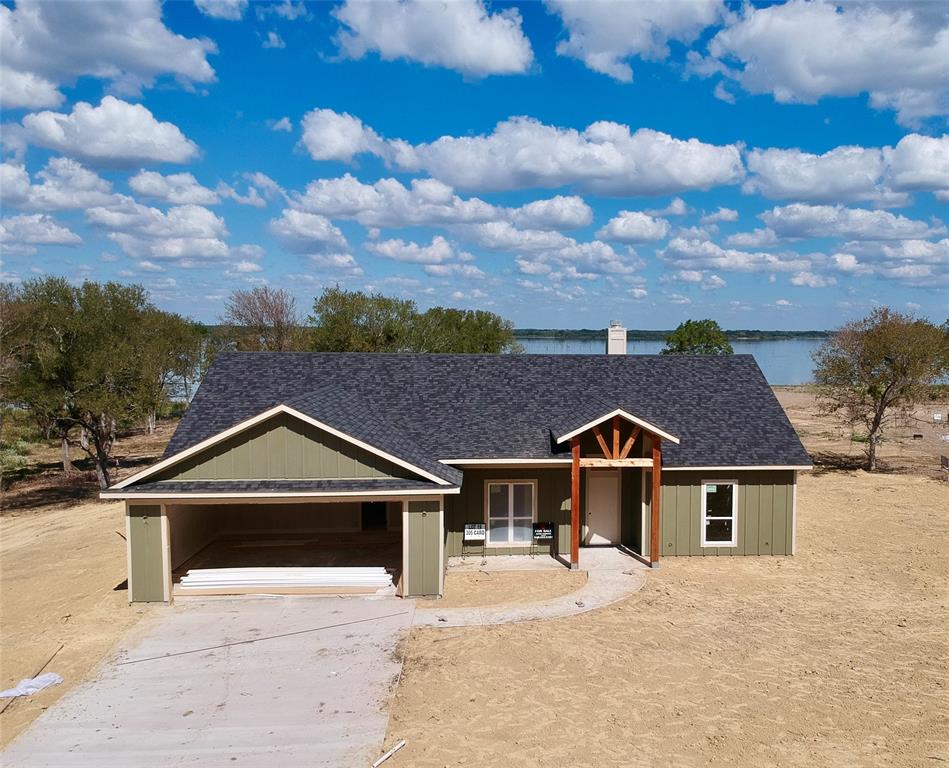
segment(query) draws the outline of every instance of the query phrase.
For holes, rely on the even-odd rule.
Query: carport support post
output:
[[[172,595],[170,540],[169,523],[164,505],[156,504],[131,504],[126,501],[126,530],[128,573],[128,602],[170,602]]]
[[[580,514],[580,442],[579,437],[572,437],[571,442],[572,461],[571,470],[571,553],[570,566],[571,570],[579,570]]]
[[[650,514],[651,519],[650,528],[650,566],[656,569],[659,565],[660,553],[660,524],[661,484],[661,438],[654,435],[652,442],[652,480]]]

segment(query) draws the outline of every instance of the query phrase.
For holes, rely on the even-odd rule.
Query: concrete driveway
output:
[[[396,645],[411,622],[414,603],[393,598],[244,597],[180,601],[173,606],[161,607],[134,630],[92,679],[80,685],[45,713],[0,756],[2,766],[108,767],[227,766],[368,766],[383,750],[389,694],[402,666]]]

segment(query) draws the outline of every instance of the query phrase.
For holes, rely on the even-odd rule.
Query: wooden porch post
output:
[[[572,461],[571,478],[571,544],[570,567],[572,571],[579,568],[580,520],[580,442],[579,437],[572,437],[571,442]]]
[[[651,506],[650,541],[650,567],[658,567],[660,556],[660,499],[661,477],[661,439],[657,436],[653,436],[652,459],[653,463],[652,472]]]

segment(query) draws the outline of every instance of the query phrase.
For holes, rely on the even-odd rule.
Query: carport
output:
[[[397,594],[403,596],[440,595],[443,590],[444,568],[443,499],[435,496],[398,500],[365,497],[359,500],[315,499],[304,502],[264,500],[253,503],[237,498],[183,504],[179,499],[158,503],[126,502],[126,529],[130,601],[170,601],[178,597],[220,594]],[[188,586],[188,575],[208,570],[231,575],[234,582],[227,587]],[[352,573],[364,573],[369,569],[385,569],[388,588],[375,582],[367,587],[352,583]],[[243,572],[250,577],[262,570],[286,572],[279,581],[262,586],[237,577]],[[298,583],[316,570],[325,584]],[[378,525],[379,510],[384,510],[384,526]]]
[[[401,596],[437,596],[443,593],[445,561],[444,495],[458,493],[459,486],[437,475],[287,407],[277,406],[176,453],[170,448],[164,460],[104,491],[101,497],[125,500],[129,601],[168,602],[187,595],[242,594],[397,594]]]

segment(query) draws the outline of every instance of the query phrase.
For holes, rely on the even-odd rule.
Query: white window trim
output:
[[[700,493],[701,499],[700,542],[702,547],[737,547],[738,543],[738,494],[739,484],[737,480],[731,479],[713,480],[702,480]],[[708,485],[733,485],[732,502],[732,536],[729,542],[706,541],[707,503],[707,493],[706,489]],[[710,519],[729,519],[722,517],[713,517]]]
[[[484,518],[486,530],[485,543],[486,548],[517,548],[530,549],[532,541],[520,543],[516,542],[501,542],[495,543],[490,540],[490,498],[489,489],[491,485],[510,485],[519,484],[532,486],[532,499],[531,520],[532,524],[537,521],[538,489],[538,481],[534,479],[497,479],[485,479],[484,484]],[[513,505],[513,491],[510,496],[511,502]]]

